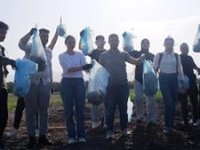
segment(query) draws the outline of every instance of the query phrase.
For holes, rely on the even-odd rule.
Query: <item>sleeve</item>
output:
[[[66,71],[70,68],[69,67],[67,63],[64,59],[63,55],[61,53],[59,56],[59,62],[63,70],[63,72],[68,72]]]
[[[82,66],[86,64],[86,60],[85,56],[81,53],[80,54],[80,66]]]
[[[25,45],[24,45],[22,41],[20,40],[19,44],[18,45],[21,50],[25,51],[25,53],[30,53],[31,51],[32,45],[33,44],[29,43]]]

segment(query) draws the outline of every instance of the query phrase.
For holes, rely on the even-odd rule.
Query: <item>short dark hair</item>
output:
[[[149,44],[151,42],[146,38],[144,38],[143,40],[142,38],[141,44],[143,44],[146,40]]]
[[[105,40],[105,39],[103,35],[98,35],[97,37],[96,35],[96,40],[103,39],[101,40]]]
[[[8,30],[9,28],[9,26],[5,23],[1,21],[0,22],[0,29],[4,29]]]
[[[68,35],[65,39],[65,43],[67,43],[67,42],[70,38],[73,39],[75,40],[73,41],[76,41],[74,36],[70,35]]]
[[[48,29],[42,28],[40,30],[39,28],[39,33],[44,32],[49,33],[50,31]]]
[[[172,37],[168,36],[169,37],[165,38],[164,43],[167,41],[172,41],[173,45],[175,41],[174,40]]]

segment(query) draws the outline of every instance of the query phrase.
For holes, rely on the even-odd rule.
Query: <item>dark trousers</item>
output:
[[[24,98],[23,97],[19,97],[17,103],[15,113],[14,124],[13,125],[15,129],[19,129],[19,127],[22,117],[24,108],[25,108]]]
[[[126,84],[116,85],[108,85],[107,90],[105,105],[106,109],[106,124],[108,128],[107,130],[109,131],[113,131],[114,127],[113,122],[114,124],[114,118],[116,106],[118,106],[120,115],[120,122],[121,130],[123,130],[127,128],[128,126],[128,122],[127,105],[129,93],[129,88],[128,83],[124,83]]]
[[[3,88],[1,89],[0,90],[0,141],[2,140],[3,134],[7,123],[8,115],[8,109],[7,107],[8,103],[7,105],[8,94],[7,89]]]
[[[179,100],[181,104],[182,108],[182,117],[183,115],[184,124],[188,124],[188,97],[189,95],[190,102],[192,106],[192,110],[193,122],[194,123],[197,121],[198,117],[198,90],[197,85],[194,81],[191,85],[190,83],[190,87],[189,89],[186,93],[182,94],[179,93]]]

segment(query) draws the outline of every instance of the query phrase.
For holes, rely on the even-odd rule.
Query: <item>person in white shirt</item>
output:
[[[165,127],[163,131],[165,133],[169,133],[173,131],[173,127],[175,111],[176,102],[178,94],[178,76],[183,79],[183,71],[181,62],[180,57],[178,54],[174,53],[174,39],[170,37],[167,37],[164,41],[164,45],[165,49],[164,52],[160,53],[157,54],[154,58],[153,66],[156,71],[159,69],[159,77],[160,89],[163,97],[165,108]]]
[[[61,87],[60,92],[62,100],[64,104],[64,107],[66,123],[68,134],[68,144],[72,144],[76,142],[76,137],[78,140],[78,142],[85,143],[86,141],[85,129],[84,124],[84,114],[85,100],[86,96],[82,71],[84,70],[88,70],[93,66],[90,64],[86,64],[85,58],[81,51],[74,51],[75,45],[76,42],[74,37],[70,35],[68,36],[67,36],[65,40],[65,44],[67,48],[67,50],[59,55],[59,61],[63,71],[61,82]],[[75,106],[76,122],[76,126],[75,128],[74,113],[74,107]]]

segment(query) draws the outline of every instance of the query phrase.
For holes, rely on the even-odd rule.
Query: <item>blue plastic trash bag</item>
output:
[[[92,60],[93,66],[91,70],[90,69],[89,77],[87,93],[87,98],[88,102],[92,104],[97,105],[101,104],[104,100],[106,92],[106,90],[108,83],[109,76],[110,76],[107,70],[102,66],[95,60]]]
[[[178,75],[178,92],[183,94],[186,93],[190,86],[189,79],[185,74],[183,80],[181,80],[181,79]]]
[[[43,71],[45,70],[47,65],[47,61],[46,54],[45,54],[43,46],[39,35],[39,31],[37,29],[37,31],[33,33],[32,44],[32,46],[30,56],[30,60],[31,60],[36,63],[38,64],[38,71]]]
[[[60,37],[64,37],[65,39],[66,35],[66,29],[64,24],[62,24],[62,16],[60,19],[60,23],[57,27],[57,32]]]
[[[80,42],[80,47],[84,55],[87,55],[91,53],[94,47],[93,46],[92,32],[90,28],[88,27],[84,29],[80,32],[81,39]]]
[[[19,97],[24,97],[28,92],[31,84],[30,75],[36,73],[38,68],[38,65],[32,61],[28,59],[17,59],[16,62],[16,66],[17,68],[15,72],[14,82],[14,86],[13,91],[14,89],[14,94]]]
[[[144,93],[148,96],[152,96],[156,94],[158,90],[158,80],[155,72],[153,68],[151,63],[149,61],[145,60],[143,64],[143,85]]]
[[[198,28],[198,29],[194,43],[193,47],[193,51],[196,52],[200,52],[200,24]]]
[[[125,32],[122,34],[123,38],[123,47],[124,51],[128,52],[129,53],[133,51],[134,50],[133,37],[134,37],[132,33],[126,32]]]

